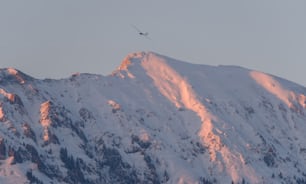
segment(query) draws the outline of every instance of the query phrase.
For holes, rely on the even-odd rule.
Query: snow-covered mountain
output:
[[[70,78],[58,80],[38,80],[12,68],[0,69],[0,183],[86,183],[90,184],[111,183],[219,183],[306,183],[306,88],[286,80],[260,72],[233,66],[211,66],[190,64],[150,52],[142,52],[128,55],[119,67],[109,76],[86,74],[74,74]]]

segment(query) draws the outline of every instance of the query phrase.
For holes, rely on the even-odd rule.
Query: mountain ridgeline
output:
[[[117,69],[109,76],[89,74],[75,74],[68,78],[59,80],[47,79],[41,81],[12,68],[0,69],[0,183],[26,183],[49,184],[53,183],[70,184],[131,183],[156,184],[163,183],[234,184],[251,183],[306,183],[306,88],[292,82],[264,73],[233,66],[212,66],[191,64],[150,52],[141,52],[128,55]]]

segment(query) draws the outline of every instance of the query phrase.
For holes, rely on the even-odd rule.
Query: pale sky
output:
[[[66,78],[76,72],[108,75],[119,66],[122,60],[128,53],[142,51],[151,51],[185,61],[193,63],[212,65],[236,65],[269,73],[296,82],[306,87],[306,0],[158,0],[36,0],[0,0],[0,68],[13,67],[37,78]],[[150,40],[140,36],[131,25],[135,25],[144,32],[149,32]]]

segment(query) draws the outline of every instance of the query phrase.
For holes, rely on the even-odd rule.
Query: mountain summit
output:
[[[111,75],[107,76],[88,74],[76,74],[66,79],[56,80],[49,79],[43,80],[35,79],[15,69],[9,68],[0,70],[0,183],[86,183],[90,184],[105,183],[267,183],[306,183],[306,88],[286,80],[264,73],[233,66],[212,66],[192,64],[150,52],[141,52],[128,55]]]

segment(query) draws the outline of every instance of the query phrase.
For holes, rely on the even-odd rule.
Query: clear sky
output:
[[[76,72],[96,73],[106,75],[111,73],[128,53],[140,51],[151,51],[193,63],[213,65],[236,65],[258,70],[282,77],[306,86],[306,0],[158,0],[39,0],[0,0],[0,68],[13,67],[18,69],[37,78],[65,78]],[[131,25],[135,25],[144,32],[149,32],[150,40],[140,36]]]

